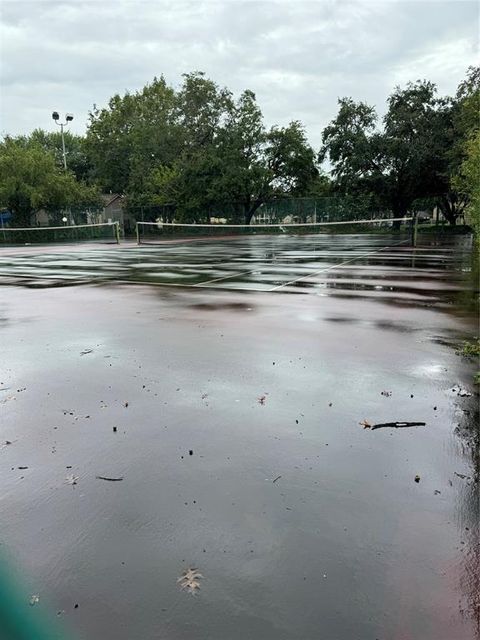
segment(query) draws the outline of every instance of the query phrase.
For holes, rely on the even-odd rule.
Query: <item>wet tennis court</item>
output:
[[[47,247],[30,246],[0,249],[0,275],[3,282],[51,286],[65,284],[114,282],[147,283],[167,286],[209,288],[233,290],[320,293],[324,289],[333,287],[350,291],[360,288],[386,293],[399,289],[403,280],[417,286],[417,290],[439,289],[454,288],[464,260],[469,256],[469,241],[458,237],[456,244],[434,242],[412,249],[409,235],[335,235],[319,234],[307,236],[263,236],[201,241],[167,242],[156,245],[111,245],[102,249],[100,245]]]
[[[474,365],[456,353],[460,344],[478,333],[469,237],[423,238],[415,249],[404,236],[373,236],[255,237],[149,245],[24,247],[0,248],[0,325],[2,372],[0,378],[0,550],[21,575],[20,602],[31,615],[47,614],[59,630],[52,637],[86,640],[118,639],[215,640],[352,640],[473,640],[480,625],[478,522],[478,395],[473,383]],[[194,595],[177,581],[186,570],[196,568],[202,575]],[[388,426],[399,422],[425,423],[407,428]]]

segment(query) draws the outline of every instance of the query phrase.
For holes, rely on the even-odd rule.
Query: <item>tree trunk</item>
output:
[[[451,226],[455,226],[457,219],[464,208],[457,201],[455,196],[451,197],[447,195],[442,197],[439,201],[439,205],[445,218]]]
[[[399,218],[406,217],[408,211],[405,203],[399,200],[395,200],[392,204],[392,210],[394,218]],[[392,228],[397,231],[401,229],[401,221],[394,221],[392,224]]]
[[[253,204],[247,203],[245,203],[245,212],[244,217],[245,223],[246,225],[250,225],[252,218],[262,203],[262,201],[260,200],[256,200]]]

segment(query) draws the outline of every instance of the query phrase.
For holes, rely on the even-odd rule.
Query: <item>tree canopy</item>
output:
[[[276,195],[304,195],[318,174],[313,147],[309,145],[303,126],[295,120],[285,127],[266,127],[253,91],[244,91],[236,101],[228,89],[219,86],[199,72],[184,75],[183,83],[178,92],[168,86],[163,78],[156,79],[140,92],[111,98],[108,108],[91,112],[86,144],[94,161],[97,173],[105,188],[125,193],[130,205],[163,204],[173,205],[177,219],[190,220],[207,220],[211,212],[228,204],[232,207],[232,216],[248,223],[260,205]]]
[[[443,117],[443,103],[436,98],[434,84],[421,81],[408,84],[405,89],[397,88],[388,99],[386,113],[379,127],[376,109],[364,103],[357,103],[349,98],[339,100],[339,115],[323,130],[321,158],[329,157],[332,167],[332,173],[344,191],[372,191],[376,193],[385,207],[391,209],[395,217],[404,217],[415,199],[437,194],[441,182],[438,149],[443,143],[443,127],[439,126]]]
[[[0,203],[12,213],[15,226],[30,226],[32,214],[41,209],[52,210],[77,205],[94,206],[98,204],[98,193],[95,187],[88,186],[75,178],[74,174],[59,167],[54,155],[36,140],[23,137],[16,138],[6,137],[0,144]]]
[[[340,98],[337,116],[323,129],[320,152],[315,152],[300,121],[294,120],[283,126],[267,126],[254,93],[247,89],[237,96],[199,72],[185,74],[179,87],[170,86],[162,75],[137,92],[114,95],[105,107],[92,107],[85,137],[65,132],[68,172],[63,171],[61,134],[38,129],[28,136],[6,137],[0,144],[0,205],[15,213],[15,223],[27,224],[33,211],[96,202],[99,191],[120,193],[136,218],[155,219],[158,215],[179,221],[208,222],[212,216],[248,223],[263,204],[274,199],[334,196],[355,215],[375,211],[389,212],[400,218],[422,206],[439,207],[452,225],[463,213],[473,216],[477,196],[474,169],[477,156],[480,102],[480,69],[471,67],[454,96],[439,96],[435,84],[423,79],[395,88],[386,101],[385,113],[381,119],[373,106],[349,97]],[[320,163],[327,161],[323,172]]]

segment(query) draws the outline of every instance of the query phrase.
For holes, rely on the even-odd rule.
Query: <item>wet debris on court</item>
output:
[[[197,568],[187,568],[177,580],[183,590],[189,591],[193,595],[199,591],[201,587],[200,581],[204,576],[199,572]]]
[[[262,405],[266,405],[265,404],[267,398],[268,393],[266,393],[259,397],[258,396],[257,402]]]
[[[416,475],[415,476],[414,481],[417,483],[419,483],[421,478],[420,477],[418,474]]]
[[[76,485],[79,478],[76,476],[72,474],[70,475],[68,475],[65,480],[65,483],[71,485]]]
[[[457,385],[452,388],[452,392],[457,394],[456,395],[459,397],[471,397],[473,394],[466,389],[461,387]]]
[[[112,482],[116,482],[123,481],[124,478],[122,477],[115,477],[103,476],[97,475],[96,478],[97,479]]]
[[[385,397],[391,397],[392,395],[392,391],[383,390],[382,392],[381,390],[381,395]]]
[[[359,423],[365,429],[370,429],[372,426],[372,424],[368,421],[365,419]]]
[[[399,421],[382,423],[372,424],[365,419],[359,423],[365,429],[369,429],[373,430],[383,428],[404,428],[420,426],[426,426],[426,423],[422,421],[414,421],[410,422],[404,421]]]
[[[467,480],[467,482],[471,480],[472,479],[471,476],[470,476],[456,472],[454,472],[454,475],[463,480]]]
[[[93,350],[92,348],[88,348],[86,349],[85,349],[81,352],[80,353],[81,356],[86,355],[93,352]]]
[[[38,594],[33,594],[30,598],[29,602],[30,606],[33,606],[37,604],[40,600],[40,598]]]

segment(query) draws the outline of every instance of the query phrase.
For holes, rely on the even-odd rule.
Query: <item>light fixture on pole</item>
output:
[[[64,127],[68,125],[73,119],[73,114],[69,113],[65,114],[65,122],[59,122],[60,116],[57,111],[52,111],[52,119],[56,122],[54,123],[61,127],[62,150],[63,156],[63,162],[65,171],[67,170],[66,153],[65,147],[64,132]]]

